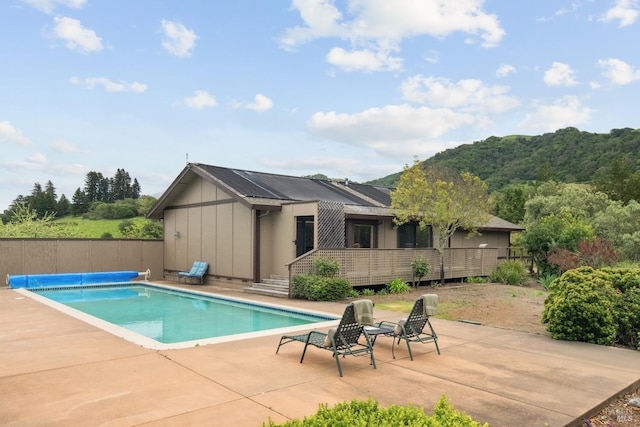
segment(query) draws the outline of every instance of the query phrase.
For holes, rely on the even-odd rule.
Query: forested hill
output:
[[[558,131],[537,136],[526,136],[516,135],[501,137],[490,137],[485,140],[464,145],[439,153],[424,161],[425,168],[435,164],[440,164],[457,171],[468,171],[478,176],[488,184],[490,191],[499,190],[510,184],[537,180],[541,172],[558,181],[569,183],[587,183],[592,181],[598,170],[602,172],[608,169],[614,161],[624,155],[632,173],[640,168],[640,130],[628,128],[612,130],[606,134],[584,132],[574,128],[565,128]],[[395,186],[402,172],[368,182],[376,185]]]

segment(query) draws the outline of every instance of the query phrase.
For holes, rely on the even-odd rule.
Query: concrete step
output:
[[[253,283],[251,287],[244,288],[244,292],[271,296],[277,297],[288,298],[289,292],[289,281],[281,276],[272,276],[268,279],[262,279],[262,281],[258,283]]]
[[[290,286],[288,280],[284,279],[268,278],[270,279],[262,279],[260,283],[261,284],[267,284],[286,287]]]

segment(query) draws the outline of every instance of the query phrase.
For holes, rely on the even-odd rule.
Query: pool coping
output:
[[[196,290],[188,290],[178,287],[144,281],[145,282],[130,282],[118,283],[118,285],[129,286],[145,285],[185,294],[190,294],[204,297],[239,302],[250,305],[267,307],[283,311],[294,312],[316,316],[329,317],[335,319],[322,322],[315,322],[306,324],[224,336],[191,340],[173,343],[163,343],[148,337],[63,304],[43,296],[26,288],[17,288],[13,290],[21,294],[107,332],[143,347],[154,350],[164,350],[181,349],[236,341],[267,336],[291,334],[312,329],[325,329],[337,325],[340,318],[333,313],[324,312],[301,309],[292,309],[292,307],[270,303],[234,297],[221,296]],[[104,286],[114,286],[113,282],[89,286],[93,288]],[[64,289],[82,289],[83,286],[64,287]]]

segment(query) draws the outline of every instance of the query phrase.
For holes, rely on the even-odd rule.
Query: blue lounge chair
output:
[[[204,283],[204,279],[207,272],[209,266],[207,262],[199,261],[195,261],[190,271],[188,272],[178,272],[178,281],[180,281],[180,278],[184,278],[186,283],[187,278],[192,284],[194,279],[198,279],[201,285]]]
[[[368,335],[364,332],[363,325],[359,324],[356,318],[353,303],[346,305],[345,311],[339,324],[336,329],[332,329],[327,333],[316,331],[315,330],[305,334],[289,336],[282,336],[275,354],[277,354],[281,346],[294,341],[301,342],[305,344],[300,361],[302,364],[309,344],[317,348],[331,351],[336,362],[340,377],[344,376],[342,370],[340,363],[340,358],[349,355],[358,356],[369,355],[372,367],[375,369],[376,365],[373,353],[373,345]],[[360,336],[364,336],[365,343],[359,343]]]

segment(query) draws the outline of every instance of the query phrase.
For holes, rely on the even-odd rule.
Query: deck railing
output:
[[[413,281],[411,263],[417,257],[425,258],[431,267],[429,274],[421,281],[435,281],[441,279],[439,252],[435,249],[364,249],[339,248],[337,249],[319,249],[311,251],[295,259],[288,265],[290,284],[293,276],[300,274],[311,274],[314,270],[314,263],[316,259],[328,258],[337,260],[340,266],[337,277],[348,279],[353,287],[385,284],[396,278],[409,282]],[[524,257],[524,253],[513,251],[509,248],[446,248],[444,254],[444,278],[448,280],[470,277],[487,276],[496,269],[499,263],[507,259],[515,259]]]

